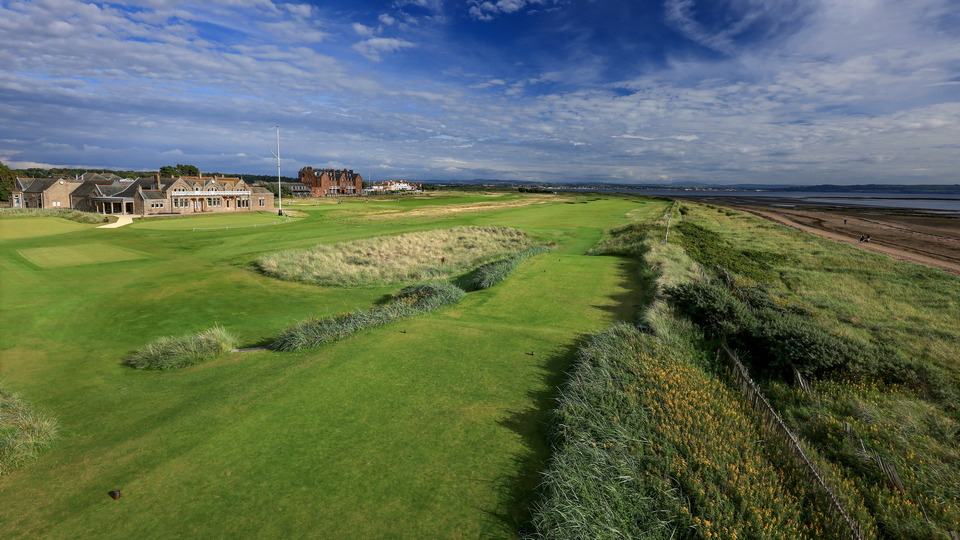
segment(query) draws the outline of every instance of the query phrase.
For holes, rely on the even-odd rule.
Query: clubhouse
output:
[[[216,176],[203,178],[202,174],[196,177],[162,178],[139,178],[135,180],[120,180],[101,176],[88,179],[44,178],[17,178],[10,197],[11,207],[38,208],[68,208],[105,214],[128,214],[148,216],[186,215],[219,212],[237,212],[275,209],[273,193],[266,189],[249,185],[241,178]]]

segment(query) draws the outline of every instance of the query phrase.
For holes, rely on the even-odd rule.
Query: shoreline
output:
[[[933,267],[960,276],[960,215],[902,209],[855,206],[845,207],[814,205],[784,207],[776,206],[780,201],[739,200],[731,199],[723,202],[711,201],[711,203],[736,209],[798,230],[886,255],[899,260]],[[859,242],[860,235],[870,235],[871,242]]]

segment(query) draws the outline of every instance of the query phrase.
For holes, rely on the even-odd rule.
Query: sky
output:
[[[274,0],[245,0],[84,2],[76,0],[0,1],[0,161],[12,168],[39,167],[154,170],[164,165],[193,164],[205,172],[275,174],[278,125],[282,175],[294,177],[301,167],[353,169],[366,179],[456,180],[489,179],[565,182],[767,184],[960,183],[960,0],[336,0],[288,3]]]

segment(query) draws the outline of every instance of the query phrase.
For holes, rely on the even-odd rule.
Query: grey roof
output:
[[[26,193],[38,193],[46,190],[61,180],[60,178],[39,178],[32,181],[30,185],[25,187],[23,191]]]
[[[138,188],[146,189],[151,187],[155,187],[156,183],[155,179],[151,178],[139,178],[128,185],[125,181],[122,185],[121,183],[122,190],[114,195],[115,197],[133,198],[134,196],[139,190]]]
[[[140,192],[145,200],[165,200],[166,198],[165,194],[161,191],[157,190],[145,190]]]
[[[85,197],[89,196],[95,192],[97,185],[95,182],[82,182],[79,186],[70,193],[70,197]]]
[[[116,183],[108,186],[101,185],[97,187],[101,195],[106,196],[117,196],[117,194],[127,189],[127,187]]]
[[[24,191],[32,184],[35,179],[33,178],[20,178],[16,178],[16,183],[20,190]]]

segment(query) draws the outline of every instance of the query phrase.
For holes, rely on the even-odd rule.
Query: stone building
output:
[[[37,208],[41,209],[60,208],[72,208],[70,193],[80,186],[83,182],[61,178],[16,178],[13,188],[11,189],[10,206],[14,208]]]
[[[275,210],[273,193],[266,189],[247,185],[242,179],[234,177],[206,177],[194,177],[166,178],[139,178],[135,180],[109,181],[104,178],[86,181],[50,178],[46,179],[17,179],[14,189],[11,193],[11,207],[40,208],[70,208],[107,214],[130,214],[146,216],[183,215],[218,212],[229,212],[267,210]]]
[[[300,182],[310,188],[311,195],[315,197],[327,197],[360,196],[363,190],[361,175],[350,170],[320,169],[314,169],[310,167],[304,167],[299,172],[298,177]]]

